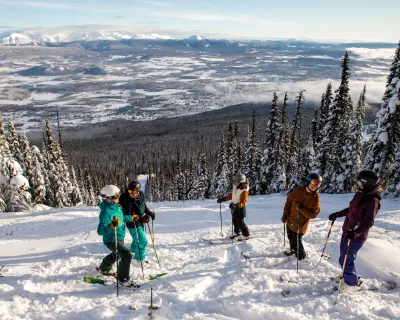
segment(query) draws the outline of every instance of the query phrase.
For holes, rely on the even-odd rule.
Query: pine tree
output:
[[[91,177],[88,169],[86,169],[85,172],[85,179],[84,177],[85,182],[85,186],[87,194],[87,205],[91,206],[95,206],[97,203],[94,192],[92,183],[92,179]]]
[[[185,185],[184,181],[185,181],[184,175],[182,169],[182,165],[180,157],[180,153],[181,152],[177,151],[177,159],[175,169],[174,185],[175,187],[175,201],[184,201],[185,199]]]
[[[393,96],[394,92],[394,90],[398,81],[399,77],[398,73],[399,71],[398,69],[400,61],[400,41],[399,41],[397,49],[395,51],[394,59],[391,65],[390,72],[389,70],[389,75],[387,76],[387,80],[385,92],[382,100],[385,101],[389,99]]]
[[[344,169],[342,162],[343,147],[348,138],[348,129],[350,125],[349,121],[352,108],[350,105],[349,84],[350,70],[349,65],[350,61],[347,50],[342,61],[342,69],[341,82],[338,90],[336,90],[336,95],[332,105],[330,106],[329,111],[327,134],[327,141],[325,141],[324,146],[326,149],[326,156],[327,162],[324,177],[325,182],[322,187],[322,191],[329,193],[344,193],[343,185],[344,177]]]
[[[29,142],[24,132],[23,134],[19,136],[19,140],[20,150],[22,155],[23,161],[23,166],[25,169],[24,174],[29,181],[30,178],[32,169],[31,166],[32,157]]]
[[[23,157],[21,150],[17,132],[16,131],[14,123],[11,119],[9,122],[9,130],[8,143],[10,151],[13,157],[20,165],[23,171],[25,171],[25,167]]]
[[[384,181],[389,179],[390,166],[394,163],[395,159],[396,151],[400,142],[400,100],[399,96],[400,86],[400,64],[398,61],[399,47],[395,53],[394,64],[397,62],[397,67],[393,79],[392,76],[393,63],[388,80],[391,79],[385,94],[386,100],[382,103],[381,108],[377,115],[377,119],[375,123],[375,130],[370,141],[369,147],[364,162],[364,167],[377,172]]]
[[[74,207],[75,206],[82,203],[83,201],[81,193],[79,186],[79,184],[76,178],[75,170],[73,166],[71,166],[71,182],[72,186],[71,199],[71,203]]]
[[[217,165],[214,178],[214,187],[216,196],[219,198],[225,195],[229,189],[231,183],[229,178],[230,174],[227,163],[227,156],[225,138],[226,137],[222,136],[220,147],[220,151],[218,155]]]
[[[246,142],[246,146],[244,158],[244,168],[243,170],[249,182],[249,194],[254,195],[257,193],[257,186],[259,183],[260,177],[261,151],[259,142],[257,137],[257,133],[256,118],[254,110],[253,113],[251,128],[248,131]]]
[[[281,127],[279,121],[280,116],[279,112],[278,99],[276,92],[274,92],[273,97],[271,109],[269,116],[266,130],[265,147],[261,161],[262,165],[262,191],[269,193],[276,192],[276,183],[273,179],[275,175],[276,169],[276,165],[278,161],[279,153],[279,140]]]
[[[185,193],[186,197],[186,199],[190,200],[194,200],[197,199],[197,195],[198,193],[196,189],[195,178],[196,172],[193,160],[194,159],[190,157],[188,167],[185,173],[185,178],[186,182],[185,183],[186,189]]]
[[[36,204],[43,204],[45,199],[46,193],[46,189],[44,183],[45,183],[42,172],[41,163],[40,163],[38,158],[37,153],[33,153],[32,156],[32,162],[31,169],[32,167],[30,178],[31,193],[32,197],[32,202]]]
[[[309,173],[313,171],[312,164],[314,163],[315,157],[315,153],[313,145],[314,143],[312,128],[314,124],[312,122],[311,127],[311,129],[308,137],[307,144],[305,147],[301,148],[299,164],[295,179],[298,185],[299,184],[305,179]]]
[[[196,182],[197,198],[200,199],[204,199],[206,195],[206,191],[208,183],[208,173],[207,162],[206,157],[204,153],[201,153],[199,159],[199,167],[197,183]]]
[[[287,185],[289,190],[293,189],[297,185],[302,181],[299,181],[296,174],[299,163],[301,143],[302,120],[303,116],[302,106],[304,102],[304,90],[301,90],[296,98],[297,106],[296,113],[293,121],[293,125],[290,142],[289,152],[289,156],[287,170]]]
[[[363,91],[360,95],[357,105],[357,107],[353,115],[352,122],[351,120],[350,134],[346,143],[345,143],[342,161],[345,168],[343,187],[344,191],[348,193],[356,191],[355,182],[357,174],[361,167],[362,159],[362,139],[363,123],[365,116],[366,90],[366,86],[365,85]]]

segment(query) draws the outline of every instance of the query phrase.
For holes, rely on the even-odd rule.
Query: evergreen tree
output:
[[[303,116],[302,106],[304,102],[304,90],[301,90],[296,98],[297,107],[295,116],[293,120],[293,125],[290,142],[289,155],[287,170],[287,185],[289,190],[291,190],[301,182],[298,179],[296,174],[299,163],[301,143],[302,120]]]
[[[351,120],[350,134],[347,141],[344,146],[344,150],[342,160],[345,169],[343,185],[344,191],[348,193],[357,191],[356,190],[355,182],[358,171],[361,169],[362,157],[362,139],[363,123],[365,116],[366,90],[366,87],[365,85],[363,91],[360,95],[357,105],[357,107],[353,115],[352,122]]]
[[[278,161],[279,155],[279,140],[281,127],[279,121],[280,116],[279,112],[278,99],[276,92],[274,92],[273,97],[271,109],[268,120],[266,131],[265,147],[261,161],[262,165],[262,191],[269,193],[276,192],[276,183],[273,179],[275,175],[276,169],[276,165]]]
[[[85,172],[85,186],[87,194],[87,205],[91,206],[95,206],[97,203],[94,192],[92,183],[92,179],[91,177],[88,169],[86,169]]]
[[[230,179],[230,174],[227,163],[227,156],[225,138],[226,137],[222,136],[220,147],[220,151],[218,155],[218,158],[216,170],[214,178],[214,187],[216,196],[219,198],[225,195],[229,189],[231,184]]]
[[[244,158],[244,172],[249,182],[249,194],[254,195],[257,193],[257,186],[259,183],[260,177],[261,151],[259,142],[257,137],[257,133],[256,118],[255,113],[253,110],[252,124],[247,136],[246,143],[246,148]]]
[[[23,166],[25,169],[24,174],[29,181],[30,178],[32,169],[31,166],[32,157],[29,142],[24,132],[23,134],[19,136],[19,139],[20,151],[22,155],[23,163],[24,161]]]
[[[72,186],[71,199],[71,203],[74,207],[75,206],[82,203],[83,201],[81,193],[79,186],[79,184],[76,178],[75,170],[73,166],[71,166],[71,182]]]
[[[31,169],[32,167],[30,178],[31,193],[32,197],[32,202],[36,204],[43,204],[45,199],[46,193],[45,182],[43,177],[41,164],[39,161],[37,153],[36,152],[32,154],[32,162]]]
[[[391,65],[390,72],[389,70],[389,75],[387,76],[387,80],[385,92],[383,97],[383,101],[385,101],[389,99],[393,96],[395,88],[399,78],[399,73],[398,75],[399,70],[400,56],[400,41],[399,41],[397,49],[395,51],[394,59]]]
[[[200,153],[199,163],[199,167],[197,183],[196,182],[197,198],[200,199],[204,199],[206,195],[206,191],[208,183],[208,172],[206,156],[203,152],[201,155]]]
[[[325,182],[322,187],[322,191],[329,193],[344,193],[345,191],[343,187],[344,177],[344,168],[342,164],[342,160],[343,148],[348,138],[348,129],[350,125],[349,121],[352,108],[350,105],[349,84],[350,70],[349,65],[350,61],[347,50],[342,61],[342,69],[341,82],[339,88],[336,92],[335,99],[329,109],[329,113],[327,133],[327,140],[324,146],[326,149],[326,156],[327,162],[324,177]]]
[[[174,185],[175,187],[175,201],[184,201],[185,199],[185,182],[184,184],[185,178],[182,169],[182,165],[180,157],[180,153],[181,152],[177,151],[177,159],[175,169]]]
[[[397,48],[394,63],[397,63],[396,71],[394,73],[395,76],[392,78],[393,63],[388,80],[391,78],[390,83],[387,87],[385,95],[386,99],[382,103],[381,108],[377,115],[377,119],[375,123],[375,130],[372,136],[364,163],[364,167],[377,172],[384,181],[388,179],[391,165],[394,163],[396,151],[400,141],[400,100],[399,96],[400,78],[400,64],[398,61],[399,48]]]
[[[196,172],[193,160],[194,159],[190,157],[188,167],[185,173],[185,177],[186,181],[185,186],[186,186],[186,190],[185,195],[186,193],[186,199],[190,200],[194,200],[198,198],[197,197],[198,192],[196,189],[195,178],[196,180]]]
[[[25,171],[25,167],[23,157],[21,150],[17,132],[16,131],[14,123],[12,120],[9,120],[9,130],[8,143],[10,151],[14,159],[18,162],[21,167],[23,171]]]

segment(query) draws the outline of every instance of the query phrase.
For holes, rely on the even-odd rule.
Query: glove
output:
[[[151,217],[152,220],[155,220],[155,216],[154,212],[153,212],[149,210],[147,214],[150,218]]]
[[[131,217],[132,215],[132,221],[138,221],[139,217],[139,216],[134,213],[132,213]]]
[[[237,205],[231,202],[229,206],[230,209],[233,210],[238,207],[237,206]]]
[[[355,231],[351,230],[347,230],[346,235],[348,239],[353,240],[356,238],[356,234]]]
[[[337,214],[335,213],[333,213],[329,215],[328,219],[331,221],[335,221],[337,218]]]
[[[286,223],[287,219],[287,216],[282,216],[281,221],[283,222],[281,223]]]
[[[119,224],[119,219],[115,216],[114,215],[112,222],[111,220],[110,226],[112,229],[113,231]]]
[[[296,202],[296,208],[298,209],[302,209],[304,207],[300,202]]]
[[[221,203],[225,201],[225,199],[223,198],[219,198],[218,200],[217,198],[217,203]]]

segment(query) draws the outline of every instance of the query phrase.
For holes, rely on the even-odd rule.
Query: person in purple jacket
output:
[[[351,292],[361,289],[358,285],[358,279],[354,262],[356,259],[357,253],[361,248],[367,239],[370,228],[373,226],[375,218],[380,207],[380,202],[381,198],[380,194],[382,190],[379,185],[379,176],[371,170],[363,170],[358,173],[357,180],[358,190],[351,201],[349,207],[338,212],[329,215],[329,220],[332,221],[339,217],[346,217],[342,229],[343,233],[341,238],[339,263],[343,269],[344,258],[346,253],[348,239],[350,242],[346,264],[344,268],[344,282],[340,288],[340,292]]]

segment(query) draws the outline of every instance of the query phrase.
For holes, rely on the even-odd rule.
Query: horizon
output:
[[[377,2],[366,4],[360,0],[356,0],[349,4],[343,0],[339,0],[334,3],[320,3],[314,0],[301,4],[290,0],[283,3],[273,3],[269,1],[250,0],[245,3],[233,3],[223,0],[216,3],[206,0],[201,3],[186,3],[182,0],[160,1],[139,0],[133,5],[131,1],[117,0],[110,4],[106,0],[89,1],[82,5],[78,0],[46,1],[20,1],[0,0],[0,9],[8,14],[3,16],[0,32],[36,30],[45,30],[73,28],[83,29],[88,28],[124,29],[134,33],[154,33],[179,38],[187,38],[194,33],[212,39],[249,40],[283,40],[294,39],[302,41],[327,42],[398,42],[396,9],[400,9],[398,2],[391,0],[383,5]]]

